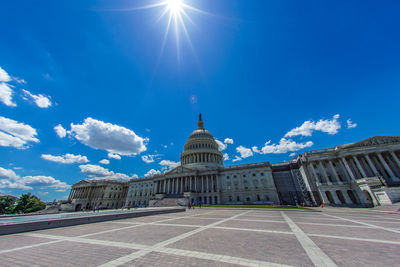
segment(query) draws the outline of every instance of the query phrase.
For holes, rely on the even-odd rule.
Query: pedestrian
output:
[[[96,210],[96,206],[93,206],[93,212],[97,211]]]

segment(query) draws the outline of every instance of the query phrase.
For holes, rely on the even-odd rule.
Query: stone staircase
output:
[[[160,200],[155,199],[149,201],[149,207],[161,207],[180,206],[186,206],[187,204],[187,199],[185,198],[164,198]]]

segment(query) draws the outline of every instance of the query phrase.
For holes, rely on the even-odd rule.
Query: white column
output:
[[[334,166],[333,165],[331,160],[328,160],[328,163],[332,171],[333,175],[335,178],[336,182],[341,183],[341,182],[336,171]]]
[[[319,163],[318,166],[320,170],[321,170],[324,177],[326,183],[331,183],[328,178],[328,176],[324,167],[322,163],[322,161],[317,162]]]
[[[204,176],[201,176],[201,191],[203,194],[204,190]]]
[[[353,181],[357,180],[356,179],[352,171],[351,171],[350,167],[347,162],[344,156],[343,158],[341,158],[350,176],[352,180]]]
[[[365,157],[373,172],[376,176],[379,176],[380,175],[371,159],[370,158],[368,154],[366,154]]]
[[[166,181],[164,178],[163,183],[163,193],[166,194]]]
[[[196,193],[197,191],[197,185],[198,187],[197,182],[197,176],[194,177],[195,183],[195,188],[194,189]]]
[[[393,181],[397,181],[399,180],[396,176],[392,171],[386,162],[381,154],[382,153],[377,153],[379,159],[383,165],[386,171],[389,173],[390,177]]]
[[[353,158],[362,175],[362,177],[365,177],[363,178],[367,177],[367,176],[364,170],[361,165],[356,156],[353,156]]]
[[[391,156],[393,157],[395,161],[399,168],[400,168],[400,161],[396,155],[394,151],[390,151]]]
[[[211,192],[215,192],[214,189],[214,178],[215,177],[211,176]]]
[[[210,191],[209,190],[209,182],[208,179],[209,181],[209,176],[206,176],[206,192]]]
[[[321,183],[323,182],[321,180],[320,182],[319,176],[317,174],[313,165],[313,161],[312,163],[311,161],[309,165],[315,178],[316,182]]]

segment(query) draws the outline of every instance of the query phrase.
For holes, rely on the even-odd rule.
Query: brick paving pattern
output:
[[[371,210],[325,209],[319,212],[288,210],[249,210],[209,209],[203,208],[180,213],[151,216],[98,223],[0,236],[0,266],[175,266],[334,266],[400,266],[400,214],[395,212],[380,212]]]

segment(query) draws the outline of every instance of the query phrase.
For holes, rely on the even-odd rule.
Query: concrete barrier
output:
[[[102,222],[106,221],[139,217],[172,213],[180,212],[184,212],[186,210],[183,208],[173,208],[169,209],[166,209],[142,211],[136,211],[113,214],[96,215],[88,216],[83,216],[68,218],[53,219],[44,221],[39,221],[27,222],[11,224],[1,225],[0,228],[0,235],[12,234],[17,233],[39,230],[70,226],[92,223]]]

